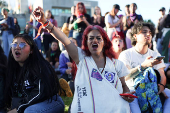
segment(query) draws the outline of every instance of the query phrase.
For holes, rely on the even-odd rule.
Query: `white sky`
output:
[[[125,5],[133,3],[136,3],[138,7],[137,12],[136,10],[137,14],[141,14],[142,15],[144,20],[146,20],[151,19],[156,25],[157,23],[157,21],[160,16],[159,10],[161,7],[165,7],[166,9],[166,14],[168,13],[170,6],[170,0],[89,0],[92,1],[98,1],[98,4],[102,11],[102,15],[104,15],[106,12],[111,11],[112,8],[114,4],[119,4],[122,11],[119,11],[118,15],[119,14],[123,14],[123,15],[125,14],[124,9]],[[12,7],[15,7],[15,3],[14,1],[16,0],[6,0],[4,1],[9,1]],[[28,0],[28,4],[33,3],[34,3],[35,0]],[[78,0],[80,1],[82,0]]]

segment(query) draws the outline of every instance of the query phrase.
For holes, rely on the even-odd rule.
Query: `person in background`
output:
[[[24,33],[29,35],[30,37],[34,38],[33,35],[33,29],[35,29],[37,33],[38,29],[37,27],[33,25],[33,17],[34,16],[30,15],[30,19],[26,24],[26,26],[24,30]]]
[[[130,15],[130,10],[129,9],[130,5],[128,3],[125,7],[125,16],[123,16],[122,24],[125,25],[125,24],[131,22],[129,21],[131,20],[127,19]],[[128,27],[123,27],[124,36],[126,36],[126,34],[127,30],[131,27],[126,26]]]
[[[4,101],[4,91],[5,83],[4,85],[5,81],[7,66],[7,57],[6,57],[2,48],[0,44],[0,113],[5,113],[5,111],[4,106],[5,108]]]
[[[82,43],[81,45],[82,41],[82,36],[85,29],[87,27],[91,24],[91,18],[89,14],[88,16],[84,3],[80,2],[78,4],[77,2],[76,9],[76,18],[73,18],[74,22],[73,23],[69,25],[69,29],[73,29],[71,28],[75,29],[73,31],[73,38],[76,39],[78,46],[79,47],[81,47]]]
[[[3,16],[3,19],[0,19],[0,21],[4,20],[4,23],[0,25],[0,26],[2,33],[2,42],[3,46],[2,46],[6,56],[8,56],[10,48],[10,44],[11,44],[14,37],[13,34],[14,28],[15,30],[14,23],[14,19],[12,17],[8,16],[8,14],[9,10],[6,8],[2,8],[1,12]]]
[[[37,113],[41,112],[52,113],[56,112],[59,113],[64,113],[64,104],[61,98],[58,94],[61,89],[60,86],[58,78],[52,66],[44,59],[42,55],[39,51],[35,43],[32,38],[29,35],[25,34],[20,34],[16,36],[15,37],[11,45],[11,49],[8,57],[7,74],[5,78],[5,103],[4,103],[9,110],[8,113],[28,113],[32,112]]]
[[[105,16],[105,22],[107,29],[107,33],[109,37],[110,40],[112,40],[112,36],[114,32],[121,32],[121,28],[120,28],[122,20],[122,16],[120,19],[117,15],[117,14],[119,11],[120,10],[121,12],[120,6],[117,4],[115,4],[110,12],[110,13]],[[121,33],[121,37],[124,37],[123,33]]]
[[[102,27],[103,29],[105,26],[104,17],[102,16],[100,7],[98,5],[97,7],[96,5],[95,10],[93,17],[91,18],[92,20],[92,24],[94,25],[98,25]]]
[[[162,17],[160,24],[159,22],[160,27],[162,23],[163,26],[161,27],[163,27],[161,31],[162,33],[162,34],[161,38],[158,38],[157,45],[157,47],[159,51],[162,56],[165,56],[164,61],[165,63],[169,63],[169,58],[170,60],[169,55],[169,46],[168,48],[169,43],[170,39],[169,41],[170,37],[169,39],[170,35],[170,11],[169,9],[169,14],[167,14],[163,19]],[[159,11],[162,12],[166,12],[164,11]]]
[[[58,42],[59,41],[56,40],[52,41],[51,45],[51,49],[50,47],[46,54],[46,60],[51,64],[54,69],[58,70],[59,66],[59,57],[61,53],[60,49],[59,48]]]
[[[60,79],[61,78],[63,78],[68,82],[69,82],[70,87],[73,93],[74,93],[74,87],[73,78],[71,74],[72,70],[72,64],[73,62],[72,58],[71,58],[66,50],[65,50],[60,54],[59,61],[59,68],[61,75]],[[77,47],[77,43],[75,39],[71,38],[68,38],[74,43]]]
[[[163,34],[162,29],[164,28],[166,16],[167,16],[165,13],[166,9],[163,7],[162,6],[159,10],[159,11],[161,15],[162,16],[158,19],[158,23],[156,29],[156,39],[155,39],[157,42],[157,49],[160,54],[162,53],[162,32]]]
[[[68,29],[70,30],[68,38],[69,36],[69,38],[72,37],[73,37],[73,27],[71,27],[71,24],[73,24],[75,17],[76,19],[75,9],[76,11],[76,6],[72,6],[71,9],[71,14],[72,14],[69,18],[68,16],[67,23]]]
[[[51,42],[55,40],[51,34],[46,31],[48,30],[43,29],[43,34],[44,32],[43,37],[43,41],[44,51],[45,55],[46,53],[49,49],[50,45]],[[45,16],[51,23],[55,25],[56,28],[57,26],[57,21],[55,20],[53,15],[52,14],[50,10],[46,10],[45,12]]]
[[[20,24],[19,26],[18,21],[16,17],[14,17],[14,24],[16,33],[15,31],[13,35],[14,35],[14,37],[19,34],[21,30],[20,29]]]
[[[126,37],[125,41],[126,39],[126,43],[127,49],[132,47],[130,36],[131,32],[131,28],[135,25],[133,24],[137,24],[139,21],[143,21],[143,19],[141,15],[137,14],[136,13],[137,6],[136,3],[132,3],[129,8],[130,12],[130,15],[125,17],[125,19],[123,23],[123,30],[126,31],[127,29]]]
[[[119,34],[119,33],[114,32],[113,35],[112,41],[113,49],[113,50],[115,54],[115,58],[118,59],[119,56],[122,51],[125,50],[125,43],[123,39]]]

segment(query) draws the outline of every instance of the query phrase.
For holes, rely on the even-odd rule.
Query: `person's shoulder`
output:
[[[134,50],[133,46],[132,48],[127,49],[121,52],[123,54],[129,54],[133,52]]]

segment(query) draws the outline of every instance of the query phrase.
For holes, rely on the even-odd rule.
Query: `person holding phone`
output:
[[[159,53],[148,48],[148,46],[151,42],[153,35],[154,37],[155,31],[154,25],[148,23],[140,22],[136,24],[135,24],[133,28],[132,27],[131,37],[132,45],[135,46],[131,48],[120,53],[119,60],[121,60],[126,66],[130,71],[130,74],[126,76],[125,80],[130,90],[136,90],[136,88],[138,88],[138,86],[134,87],[136,82],[135,80],[138,79],[139,75],[143,75],[148,72],[154,72],[149,70],[156,69],[160,74],[161,81],[158,85],[158,90],[154,92],[146,94],[146,92],[142,93],[144,97],[147,96],[149,101],[149,97],[148,94],[150,95],[154,95],[154,97],[158,97],[158,95],[164,91],[167,96],[170,97],[170,90],[166,88],[165,87],[166,83],[166,79],[164,71],[165,64],[164,63],[162,59],[161,61],[154,58],[157,56],[161,56]],[[149,102],[153,112],[156,110],[160,113],[162,112],[162,107],[163,105],[163,113],[169,113],[170,99],[170,98],[166,99],[164,103],[163,103],[161,107],[161,103],[159,100],[159,102],[155,100],[152,97]],[[135,99],[131,104],[130,102],[131,111],[134,113],[144,112],[148,111],[150,107],[149,107],[148,103],[146,103],[147,107],[146,105],[144,109],[141,104],[140,108],[139,106],[142,102],[141,100],[139,103],[137,99]],[[153,88],[154,90],[153,86],[150,86],[151,91]],[[139,86],[145,88],[146,88],[146,84],[145,86]],[[155,102],[158,104],[151,104]],[[151,73],[152,75],[155,73]],[[136,95],[138,92],[136,91]],[[160,106],[156,106],[159,105],[160,103]],[[150,76],[150,74],[147,75]]]
[[[73,19],[74,20],[73,24],[71,24],[69,25],[69,29],[73,29],[71,28],[75,29],[73,31],[73,38],[76,39],[78,46],[79,47],[81,47],[82,39],[82,35],[86,27],[90,25],[91,23],[91,18],[89,14],[88,16],[84,3],[80,2],[78,4],[77,2],[76,9],[76,19],[74,16]]]

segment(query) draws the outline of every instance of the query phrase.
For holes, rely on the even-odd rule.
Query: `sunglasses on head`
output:
[[[19,45],[19,46],[22,50],[27,44],[23,42],[22,43],[16,44],[18,43],[11,43],[11,47],[14,48],[18,47],[16,46]]]

